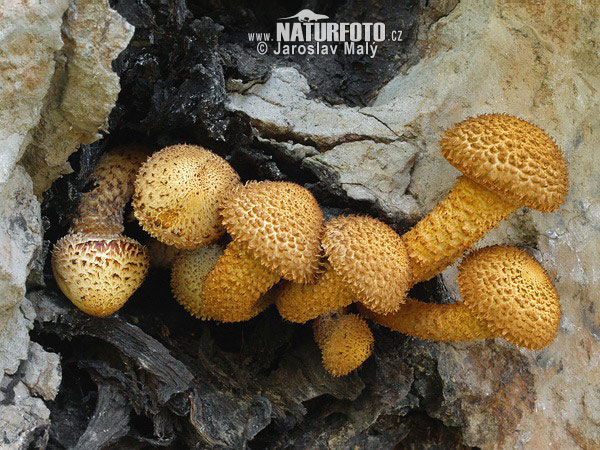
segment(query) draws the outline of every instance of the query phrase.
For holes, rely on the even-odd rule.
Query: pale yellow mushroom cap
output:
[[[364,216],[341,216],[331,220],[326,224],[322,244],[325,252],[333,268],[359,300],[376,312],[387,313],[397,310],[404,301],[412,279],[407,250],[401,237],[387,225],[376,219]]]
[[[89,314],[102,317],[110,315],[119,310],[143,282],[149,267],[149,259],[144,247],[135,240],[122,236],[93,236],[78,233],[65,236],[56,243],[52,253],[52,266],[55,278],[63,293],[80,309]]]
[[[238,189],[223,202],[222,212],[223,222],[227,230],[235,240],[241,242],[250,254],[264,265],[284,278],[295,282],[304,283],[312,281],[315,277],[318,269],[321,252],[320,242],[322,234],[323,218],[321,210],[316,200],[308,190],[295,183],[266,181],[256,182],[251,181]]]
[[[206,303],[202,293],[204,282],[209,273],[215,266],[219,258],[223,253],[223,249],[217,245],[213,245],[190,251],[181,251],[176,258],[172,267],[171,278],[171,285],[174,296],[179,303],[191,314],[196,317],[202,319],[210,319],[206,310]]]
[[[315,340],[321,349],[323,365],[332,376],[343,376],[358,368],[371,354],[373,350],[374,337],[366,321],[356,314],[346,314],[335,317],[325,317],[317,319],[314,326]]]
[[[568,173],[565,161],[561,151],[551,138],[540,128],[524,120],[505,114],[488,114],[465,120],[457,124],[447,131],[441,141],[441,151],[446,159],[469,178],[515,203],[548,213],[558,208],[563,202],[568,190]]]
[[[133,199],[134,213],[140,224],[150,235],[167,244],[184,249],[194,249],[215,242],[224,232],[218,210],[222,198],[240,183],[238,174],[223,158],[201,147],[192,145],[176,145],[162,149],[150,157],[140,169],[136,179]]]
[[[462,261],[458,281],[461,294],[465,304],[473,313],[480,320],[491,330],[511,343],[530,349],[540,349],[551,343],[557,332],[561,314],[558,294],[553,284],[542,267],[533,257],[518,249],[506,246],[493,246],[474,251]]]

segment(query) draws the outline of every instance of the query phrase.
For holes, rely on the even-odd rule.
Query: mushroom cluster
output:
[[[476,250],[464,258],[460,266],[459,288],[464,301],[452,304],[425,303],[406,297],[411,286],[437,275],[467,252],[479,239],[522,205],[550,213],[563,203],[568,187],[567,169],[561,151],[543,130],[521,119],[503,114],[490,114],[468,119],[447,130],[441,142],[442,155],[464,174],[450,193],[425,217],[402,236],[376,218],[354,215],[334,217],[326,223],[315,197],[306,188],[290,182],[252,181],[242,184],[235,170],[221,157],[199,146],[177,145],[162,149],[148,158],[137,149],[115,149],[104,156],[93,174],[98,186],[83,196],[71,233],[56,243],[51,264],[60,288],[77,307],[90,314],[104,316],[116,312],[142,283],[150,263],[149,252],[140,244],[123,235],[123,208],[131,196],[135,217],[151,237],[152,260],[171,267],[171,285],[174,298],[194,317],[228,323],[250,320],[274,303],[282,318],[299,324],[313,320],[314,335],[326,370],[333,376],[346,375],[360,366],[371,355],[375,339],[365,318],[410,336],[441,341],[468,341],[501,337],[515,345],[538,350],[553,342],[561,315],[558,295],[546,272],[535,259],[515,247],[497,246]],[[223,247],[225,231],[231,240]]]

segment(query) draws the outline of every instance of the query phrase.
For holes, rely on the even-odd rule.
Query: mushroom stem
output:
[[[519,205],[514,203],[466,177],[462,176],[445,199],[438,203],[436,207],[410,230],[402,236],[408,250],[413,278],[413,284],[430,279],[441,272],[455,261],[476,242],[519,207]]]
[[[425,303],[410,299],[396,312],[386,315],[377,314],[360,305],[362,314],[389,328],[418,338],[445,341],[471,341],[476,339],[502,337],[512,344],[529,349],[540,349],[550,344],[556,335],[560,319],[560,307],[558,293],[542,266],[531,256],[517,248],[506,246],[493,246],[476,250],[463,259],[459,269],[458,283],[463,302],[449,305]]]
[[[276,304],[283,318],[296,322],[304,322],[320,315],[358,300],[364,303],[373,310],[383,313],[393,312],[404,302],[411,279],[408,254],[403,240],[392,228],[380,221],[371,217],[350,215],[333,218],[325,226],[321,244],[327,257],[325,270],[315,284],[306,285],[294,284],[287,284],[278,292]]]
[[[77,216],[73,221],[70,231],[72,233],[115,235],[123,233],[123,216],[124,208],[133,193],[134,182],[137,171],[147,156],[139,147],[118,148],[103,154],[91,175],[95,180],[96,187],[92,191],[82,194],[77,212]]]
[[[102,156],[92,174],[97,186],[93,190],[82,195],[77,216],[74,220],[69,234],[58,241],[52,250],[52,267],[55,278],[61,290],[73,304],[86,313],[101,317],[108,316],[119,310],[143,282],[149,267],[149,259],[145,248],[138,242],[121,234],[123,230],[123,210],[132,193],[135,175],[146,156],[138,147],[113,149]]]
[[[378,323],[398,332],[424,340],[433,340],[445,342],[473,341],[479,339],[490,339],[495,337],[491,331],[472,314],[463,302],[451,304],[439,304],[427,303],[408,298],[399,311],[387,315],[375,313],[359,303],[358,308],[362,315],[371,319]]]
[[[270,304],[261,300],[261,296],[280,280],[280,276],[260,263],[257,259],[253,258],[244,247],[243,243],[234,240],[229,244],[204,282],[202,290],[202,296],[205,300],[204,309],[204,317],[224,322],[235,322],[248,320],[260,313]]]
[[[341,307],[347,306],[357,300],[348,287],[336,273],[328,262],[323,272],[315,284],[303,284],[288,282],[283,285],[276,296],[276,305],[279,312],[284,319],[298,323],[304,323],[321,315]]]

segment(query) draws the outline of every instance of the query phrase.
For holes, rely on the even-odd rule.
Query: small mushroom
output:
[[[555,211],[563,202],[568,190],[568,177],[567,168],[561,151],[551,138],[542,130],[524,120],[506,114],[490,114],[471,118],[457,124],[446,132],[441,142],[441,151],[445,158],[464,174],[445,199],[403,236],[411,261],[414,283],[432,278],[457,259],[476,242],[519,207],[525,206],[545,212]]]
[[[555,288],[545,271],[535,259],[523,251],[507,246],[493,246],[474,251],[464,259],[460,267],[458,282],[463,302],[447,305],[431,304],[409,299],[397,313],[381,315],[361,307],[361,312],[375,321],[392,329],[418,338],[445,341],[469,341],[481,338],[503,337],[512,344],[529,349],[541,349],[550,344],[556,335],[560,319],[560,309],[559,298]]]
[[[152,155],[140,169],[136,179],[133,200],[134,214],[145,231],[160,241],[178,248],[190,250],[205,246],[216,241],[225,232],[219,216],[218,208],[224,195],[240,184],[239,176],[231,166],[221,157],[201,147],[192,145],[174,145],[163,149]]]
[[[365,216],[349,215],[331,219],[325,226],[322,244],[328,260],[324,272],[315,284],[304,285],[289,283],[283,286],[276,296],[276,304],[281,316],[290,321],[303,323],[320,315],[358,300],[364,303],[372,310],[383,313],[396,311],[404,301],[412,278],[407,253],[403,240],[395,231],[379,220]]]
[[[357,314],[333,313],[320,316],[313,324],[314,339],[321,350],[323,367],[333,376],[342,376],[348,374],[357,368],[373,353],[374,337],[367,323]]]
[[[89,314],[102,317],[112,314],[122,307],[144,280],[149,266],[149,259],[145,249],[140,243],[123,235],[123,209],[131,195],[136,170],[146,157],[146,153],[135,147],[115,149],[104,154],[91,175],[96,181],[96,186],[93,190],[82,195],[77,215],[68,234],[57,242],[52,251],[52,267],[55,278],[62,292],[80,309]]]
[[[235,190],[223,203],[222,210],[223,224],[234,239],[227,247],[224,253],[208,276],[204,283],[202,295],[206,300],[206,313],[208,317],[220,321],[232,321],[247,320],[248,316],[234,316],[233,311],[255,312],[260,308],[261,296],[282,278],[304,283],[314,280],[319,266],[321,251],[320,243],[323,224],[322,211],[310,192],[297,184],[286,182],[261,181],[248,183]]]

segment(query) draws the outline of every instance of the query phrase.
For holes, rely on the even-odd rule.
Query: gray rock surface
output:
[[[4,2],[0,14],[0,143],[0,283],[0,381],[3,387],[0,416],[2,448],[23,448],[45,442],[43,429],[47,426],[49,412],[42,399],[50,400],[55,396],[60,380],[60,370],[57,356],[46,352],[36,344],[30,344],[28,335],[34,319],[33,309],[24,299],[28,274],[41,255],[42,229],[39,200],[35,198],[61,174],[70,170],[65,159],[81,145],[98,139],[98,131],[105,123],[119,91],[118,77],[112,72],[111,62],[127,44],[134,29],[109,8],[107,0],[54,0],[46,2]],[[26,367],[20,362],[29,357]]]
[[[28,358],[21,362],[17,372],[11,376],[5,376],[0,384],[0,449],[44,448],[48,440],[48,431],[50,424],[50,412],[44,402],[52,400],[56,397],[61,380],[59,355],[47,352],[38,344],[32,342],[29,348]]]
[[[463,430],[466,444],[486,448],[595,448],[600,444],[598,381],[600,377],[600,298],[597,293],[600,286],[600,187],[596,181],[600,176],[600,99],[598,95],[600,58],[597,51],[600,28],[598,1],[579,2],[566,13],[558,1],[539,3],[528,2],[464,0],[419,38],[427,42],[423,59],[387,84],[371,107],[361,109],[334,107],[307,98],[306,83],[296,69],[274,69],[271,79],[242,93],[230,93],[229,108],[247,115],[259,136],[312,146],[319,154],[303,160],[319,176],[325,171],[337,180],[350,198],[377,203],[397,217],[409,218],[425,214],[450,190],[458,174],[440,155],[438,142],[445,128],[469,116],[491,112],[506,112],[530,120],[552,135],[563,150],[570,170],[570,194],[561,209],[551,215],[521,209],[477,245],[482,246],[500,242],[529,247],[549,272],[560,292],[563,316],[558,337],[553,344],[542,352],[521,351],[501,341],[456,345],[415,343],[434,347],[445,398],[427,413]],[[449,291],[455,292],[455,267],[443,274]]]

